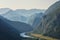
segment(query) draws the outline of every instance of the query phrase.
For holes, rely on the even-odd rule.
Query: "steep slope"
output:
[[[32,25],[33,27],[34,28],[38,26],[39,25],[44,14],[42,13],[37,13]]]
[[[8,25],[7,21],[2,20],[4,19],[2,16],[2,19],[0,15],[0,40],[20,40],[20,34],[19,36],[20,32],[18,31],[9,24]],[[6,20],[7,20],[7,19],[6,18]]]
[[[5,21],[12,26],[14,26],[12,27],[16,29],[20,32],[28,32],[33,30],[32,26],[31,26],[28,24],[21,22],[15,21],[11,21],[7,20],[4,18],[5,19],[1,19]],[[2,17],[1,16],[1,18],[2,18]]]
[[[32,26],[31,26],[28,24],[22,22],[14,21],[16,22],[10,21],[7,22],[19,31],[22,32],[28,32],[33,30]]]
[[[49,9],[45,12],[46,14],[42,19],[40,25],[32,32],[34,33],[43,34],[43,35],[52,37],[60,39],[60,1],[57,2],[48,8]]]

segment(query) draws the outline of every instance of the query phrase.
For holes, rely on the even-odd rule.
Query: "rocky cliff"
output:
[[[47,14],[45,15],[44,15],[39,26],[32,32],[34,33],[43,34],[43,35],[52,37],[57,38],[59,38],[60,40],[60,1],[57,2],[48,8],[45,13]]]

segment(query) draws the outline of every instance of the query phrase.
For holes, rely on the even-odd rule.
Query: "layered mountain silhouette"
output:
[[[33,30],[32,26],[31,26],[28,24],[16,21],[10,21],[5,19],[7,18],[2,18],[1,16],[2,20],[3,20],[9,24],[20,32],[28,32]]]
[[[0,40],[20,40],[20,32],[17,30],[12,26],[2,19],[4,18],[0,16]],[[6,18],[6,20],[7,20],[7,19]]]
[[[3,40],[20,40],[24,38],[21,38],[20,33],[24,32],[28,32],[33,30],[31,26],[25,23],[15,21],[11,21],[1,16],[0,17],[0,39]]]
[[[40,25],[35,29],[34,29],[33,33],[42,34],[46,36],[47,36],[60,39],[60,1],[57,2],[51,6],[46,10],[45,14],[42,19]]]
[[[2,16],[10,20],[12,20],[12,21],[19,21],[19,22],[23,22],[32,26],[34,25],[35,26],[35,19],[39,20],[40,18],[38,19],[38,17],[37,16],[42,16],[42,15],[40,15],[40,13],[44,13],[45,10],[40,10],[40,9],[31,9],[31,10],[25,10],[25,9],[16,9],[16,10],[12,10],[8,8],[2,8],[0,10],[1,16]],[[5,9],[8,11],[6,12]],[[3,13],[3,12],[5,12]],[[2,11],[1,11],[2,10]],[[39,15],[38,15],[39,14]]]

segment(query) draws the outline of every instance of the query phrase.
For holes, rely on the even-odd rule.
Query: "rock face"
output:
[[[48,9],[45,13],[47,14],[45,15],[44,15],[39,26],[37,26],[39,27],[35,29],[34,32],[46,35],[47,36],[54,37],[55,38],[59,38],[60,40],[60,1],[57,2],[48,8]]]
[[[36,16],[32,25],[33,27],[34,28],[38,26],[39,25],[44,14],[42,13],[38,13],[40,14],[36,14]]]
[[[43,22],[44,20],[43,24],[44,28],[43,29],[43,34],[44,34],[51,37],[60,38],[60,1],[58,2],[57,2],[50,7],[48,9],[45,13],[47,14],[45,18],[43,18]]]

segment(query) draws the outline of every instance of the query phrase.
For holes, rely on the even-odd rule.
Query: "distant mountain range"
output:
[[[45,15],[43,14],[45,12],[45,10],[40,10],[40,9],[31,9],[31,10],[25,10],[25,9],[16,9],[16,10],[12,10],[8,8],[2,8],[0,9],[0,15],[10,20],[12,20],[12,21],[19,21],[19,22],[22,22],[28,24],[34,27],[34,26],[37,26],[38,23],[40,23],[38,22],[40,20],[42,15]],[[41,16],[40,13],[42,13]],[[39,17],[37,17],[38,15]],[[35,22],[35,21],[37,21]],[[37,22],[37,23],[36,23]]]

